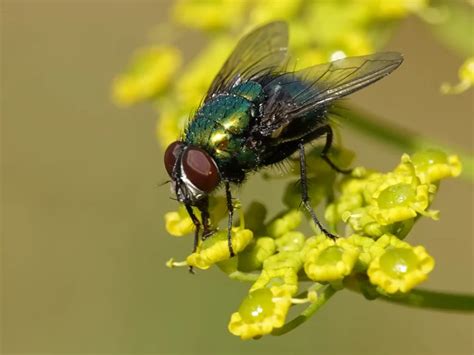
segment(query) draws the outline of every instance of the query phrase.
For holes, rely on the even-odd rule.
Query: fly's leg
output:
[[[201,213],[203,226],[203,230],[202,239],[204,240],[211,236],[213,232],[210,228],[209,219],[209,213],[207,209],[207,208],[201,211]]]
[[[331,168],[340,173],[346,174],[350,174],[352,171],[352,169],[342,169],[332,162],[328,156],[329,151],[332,145],[333,137],[333,133],[332,128],[328,125],[321,128],[321,134],[326,134],[326,140],[325,144],[321,153],[321,157]]]
[[[191,206],[185,203],[185,207],[192,221],[195,226],[194,243],[192,252],[195,253],[197,250],[197,248],[199,240],[199,234],[201,226],[201,224],[199,220],[194,213]],[[194,274],[193,266],[189,266],[189,272]]]
[[[227,180],[225,183],[226,196],[228,213],[228,228],[227,232],[228,246],[230,257],[233,257],[235,254],[232,245],[231,235],[231,231],[233,223],[233,210],[232,197],[230,188],[230,184]]]
[[[304,206],[311,216],[314,222],[318,227],[321,231],[323,233],[327,236],[333,240],[337,238],[334,234],[330,233],[321,223],[317,217],[315,212],[311,205],[310,200],[308,193],[308,186],[306,173],[305,152],[304,147],[304,143],[300,141],[299,145],[300,159],[300,168],[301,184],[302,202]]]
[[[209,202],[208,198],[205,198],[199,205],[198,207],[201,213],[202,223],[203,227],[202,240],[206,239],[212,235],[214,231],[210,228],[210,220],[209,222],[210,217],[208,209],[209,203]]]

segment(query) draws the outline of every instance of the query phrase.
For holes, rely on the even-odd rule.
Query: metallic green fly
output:
[[[242,184],[248,173],[279,162],[298,152],[300,160],[301,188],[302,202],[321,231],[331,238],[336,238],[319,221],[312,207],[308,196],[304,145],[320,137],[326,137],[321,156],[333,169],[345,173],[329,159],[328,154],[332,144],[333,134],[328,118],[335,101],[375,82],[395,70],[403,61],[401,54],[393,52],[376,53],[371,55],[346,58],[292,72],[286,71],[288,38],[288,29],[285,22],[273,22],[256,29],[242,38],[213,81],[200,107],[188,124],[182,137],[168,146],[164,156],[164,163],[172,183],[172,189],[178,200],[184,204],[195,226],[194,252],[197,248],[201,226],[203,230],[202,240],[212,234],[209,227],[208,196],[223,184],[226,192],[228,215],[228,243],[230,255],[234,255],[231,240],[233,209],[230,184]],[[201,222],[193,212],[192,205],[201,210]]]

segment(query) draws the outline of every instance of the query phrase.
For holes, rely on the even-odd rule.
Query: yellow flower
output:
[[[117,77],[113,85],[113,98],[117,105],[126,106],[145,100],[150,99],[162,93],[168,86],[171,80],[175,75],[181,63],[181,53],[174,47],[164,45],[160,46],[142,49],[137,51],[127,72]]]
[[[360,253],[358,248],[353,245],[349,242],[341,238],[334,241],[328,238],[325,238],[314,247],[307,251],[304,259],[304,270],[308,277],[314,281],[335,281],[342,280],[345,276],[349,275],[352,271]]]
[[[357,233],[364,233],[370,235],[371,237],[375,237],[379,236],[377,230],[375,235],[371,233],[374,229],[373,226],[376,225],[380,227],[380,225],[376,223],[375,219],[368,213],[368,207],[362,207],[360,208],[356,208],[351,210],[347,210],[342,213],[341,217],[343,222],[351,226],[352,230]],[[369,225],[369,230],[366,230]]]
[[[347,222],[352,215],[357,215],[357,210],[364,204],[364,200],[362,194],[356,192],[352,194],[344,193],[340,195],[337,201],[327,206],[325,213],[325,218],[330,224],[334,225],[340,221]]]
[[[214,264],[230,258],[227,236],[227,229],[216,233],[202,242],[197,252],[193,253],[187,257],[186,262],[187,260],[188,265],[203,269],[207,269]],[[237,254],[246,248],[252,239],[253,235],[252,231],[247,229],[243,229],[239,227],[233,227],[231,233],[231,237],[233,250]]]
[[[369,212],[380,224],[385,225],[416,217],[417,213],[422,213],[429,205],[428,185],[420,185],[416,186],[402,183],[393,185],[389,186],[382,190],[377,198],[377,205],[370,209]]]
[[[253,240],[251,244],[241,253],[238,256],[238,269],[242,271],[248,272],[256,270],[261,268],[263,264],[263,261],[275,253],[276,250],[275,241],[273,238],[267,237],[260,237]],[[252,228],[248,228],[252,230]]]
[[[326,209],[325,213],[325,217],[328,222],[334,225],[340,221],[346,222],[354,211],[362,206],[366,205],[366,195],[370,187],[372,191],[373,189],[370,182],[380,177],[381,173],[376,173],[364,171],[358,176],[349,176],[342,180],[339,186],[341,194],[340,195],[335,202],[331,203]],[[362,229],[354,229],[358,231]]]
[[[212,1],[194,0],[180,0],[175,3],[173,11],[173,16],[175,21],[183,25],[207,31],[225,29],[240,24],[245,6],[247,1],[241,0],[237,1],[233,0],[216,0]]]
[[[274,238],[278,238],[282,236],[288,232],[293,230],[297,228],[301,224],[303,213],[297,209],[293,209],[288,211],[279,217],[270,222],[267,227],[268,235]]]
[[[165,228],[171,235],[179,237],[186,235],[194,231],[194,225],[184,206],[180,205],[177,211],[169,212],[165,214]],[[227,214],[226,209],[226,199],[221,196],[212,196],[209,201],[210,207],[209,211],[210,215],[210,222],[211,226],[217,227],[218,222],[224,218]],[[197,217],[201,220],[201,212],[195,208],[193,210]]]
[[[428,6],[428,0],[392,0],[388,1],[372,0],[364,0],[367,2],[367,6],[370,6],[374,14],[379,18],[383,19],[398,18],[406,16],[411,12],[415,13],[420,11]]]
[[[270,22],[273,20],[289,19],[296,15],[300,8],[302,4],[302,0],[259,0],[251,3],[250,19],[252,23],[260,24]]]
[[[260,288],[253,291],[244,299],[239,308],[238,312],[233,313],[228,327],[229,331],[233,334],[240,337],[244,340],[263,336],[270,333],[275,328],[279,328],[283,326],[289,309],[291,305],[291,299],[289,296],[285,297],[280,296],[273,293],[272,289],[264,288]]]
[[[360,170],[342,180],[339,186],[341,192],[337,199],[326,208],[325,217],[331,226],[335,226],[338,222],[342,221],[351,228],[353,232],[366,235],[375,239],[386,233],[394,234],[400,238],[404,238],[412,228],[416,218],[420,215],[434,219],[438,218],[438,211],[428,210],[437,189],[437,183],[440,179],[459,175],[461,171],[461,165],[457,156],[450,156],[435,150],[429,150],[416,153],[411,157],[406,154],[402,156],[401,163],[391,172],[384,174]]]
[[[292,268],[279,268],[277,269],[264,269],[260,275],[258,279],[254,284],[250,290],[250,292],[262,288],[267,288],[271,290],[274,295],[278,297],[291,296],[297,292],[298,288],[298,279],[297,272],[299,271]]]
[[[458,94],[462,93],[471,88],[474,84],[474,57],[469,57],[465,61],[459,69],[458,74],[460,80],[456,85],[452,85],[448,83],[444,83],[441,87],[441,92],[445,94]]]
[[[421,182],[426,184],[433,183],[445,178],[459,176],[462,170],[461,163],[457,155],[452,155],[449,156],[443,152],[438,150],[431,149],[429,150],[421,151],[414,154],[411,157],[405,154],[402,157],[402,166],[406,163],[412,163],[415,169],[416,174],[420,179]]]
[[[369,250],[371,255],[372,255],[372,258],[379,256],[384,252],[386,248],[391,247],[409,247],[409,244],[406,242],[401,240],[395,236],[387,233],[383,235],[378,239],[371,245]]]
[[[398,292],[407,293],[414,287],[425,280],[434,267],[434,259],[428,254],[423,246],[412,247],[407,243],[398,240],[393,236],[384,236],[372,246],[372,253],[377,255],[370,264],[367,273],[372,284],[376,285],[387,293],[392,294]],[[380,250],[385,243],[383,250]]]
[[[290,268],[297,271],[302,267],[302,260],[299,252],[284,251],[271,256],[264,261],[263,265],[263,269],[267,270],[272,269],[286,268]]]
[[[464,81],[468,81],[471,85],[474,84],[474,57],[469,57],[471,58],[467,58],[459,70],[459,75],[460,79]]]
[[[304,245],[305,241],[305,237],[303,233],[296,231],[291,231],[286,233],[275,241],[278,251],[281,252],[290,251],[288,252],[298,251],[302,249]]]
[[[194,225],[191,219],[187,213],[184,206],[180,206],[178,211],[167,212],[164,217],[165,219],[165,227],[168,233],[174,236],[180,237],[186,235],[190,233],[194,230]]]
[[[360,1],[350,1],[342,3],[334,1],[313,1],[308,3],[305,13],[307,17],[312,20],[307,22],[307,29],[313,36],[315,41],[323,48],[327,49],[333,47],[342,36],[355,30],[366,26],[366,22],[372,15],[364,3]]]
[[[361,235],[354,234],[345,239],[349,243],[353,245],[358,248],[359,252],[358,258],[357,262],[355,266],[356,271],[365,271],[370,263],[372,261],[373,257],[370,251],[371,246],[375,243],[373,239],[368,237],[361,236]]]
[[[364,55],[369,54],[374,52],[374,45],[372,41],[365,31],[358,30],[354,30],[349,32],[341,34],[340,38],[337,39],[335,46],[338,50],[343,52],[347,56],[353,56]]]
[[[349,226],[351,227],[352,231],[359,234],[363,234],[372,238],[376,239],[383,235],[388,233],[393,234],[402,239],[407,235],[413,226],[415,219],[411,218],[385,225],[378,223],[373,216],[368,212],[374,209],[370,206],[367,207],[357,208],[351,211],[345,211],[342,216],[342,220]]]
[[[370,206],[368,212],[379,224],[386,225],[416,217],[418,213],[436,219],[437,217],[437,212],[426,211],[431,201],[430,195],[436,191],[436,186],[429,184],[421,184],[413,169],[402,173],[398,172],[393,172],[381,176],[378,181],[373,184],[377,186],[369,201]]]

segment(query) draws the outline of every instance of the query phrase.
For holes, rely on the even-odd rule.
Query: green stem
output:
[[[391,302],[413,307],[435,309],[444,311],[467,312],[474,312],[474,296],[466,294],[458,294],[448,293],[419,289],[415,289],[403,296],[390,297],[382,294],[379,298],[385,301]]]
[[[447,146],[431,140],[409,131],[384,119],[363,111],[360,109],[344,104],[333,108],[331,112],[344,120],[345,124],[384,143],[389,144],[405,152],[409,153],[428,148],[438,148],[448,153],[454,153],[458,154],[464,166],[461,176],[467,180],[474,181],[474,159],[469,153],[463,152],[459,149]]]
[[[367,279],[366,275],[359,275],[357,276],[349,277],[344,280],[344,286],[348,289],[363,295],[369,299],[380,299],[388,302],[395,303],[407,306],[420,308],[433,309],[441,311],[474,312],[474,295],[453,293],[449,293],[419,289],[414,289],[406,294],[389,295],[379,293],[375,287]]]
[[[316,302],[312,303],[299,315],[284,325],[280,328],[274,329],[271,334],[277,336],[279,336],[287,333],[294,329],[306,321],[318,310],[336,293],[335,289],[328,285],[322,292],[323,293],[318,293],[318,297]]]

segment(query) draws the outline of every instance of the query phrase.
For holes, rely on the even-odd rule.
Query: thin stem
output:
[[[429,148],[438,148],[448,153],[454,153],[458,154],[464,167],[461,177],[474,182],[474,159],[469,153],[463,152],[459,149],[447,146],[431,140],[409,131],[401,127],[376,116],[363,111],[351,105],[343,104],[331,110],[334,114],[343,119],[345,124],[384,143],[389,144],[406,152],[411,153],[418,150]]]
[[[330,299],[337,291],[329,285],[320,293],[318,293],[318,297],[316,301],[308,306],[302,313],[284,325],[280,328],[274,329],[271,334],[277,336],[279,336],[287,333],[294,329],[306,321]]]
[[[344,286],[348,289],[363,295],[371,299],[378,299],[407,306],[425,309],[433,309],[441,311],[470,312],[474,312],[474,295],[455,293],[448,293],[436,291],[432,291],[421,289],[414,289],[407,294],[397,295],[388,295],[378,293],[373,285],[362,275],[348,278],[344,281]]]
[[[379,298],[385,301],[391,302],[413,307],[434,309],[444,311],[467,312],[474,312],[474,295],[447,293],[435,291],[431,291],[422,289],[415,289],[406,295],[402,296],[392,297],[381,295]]]

